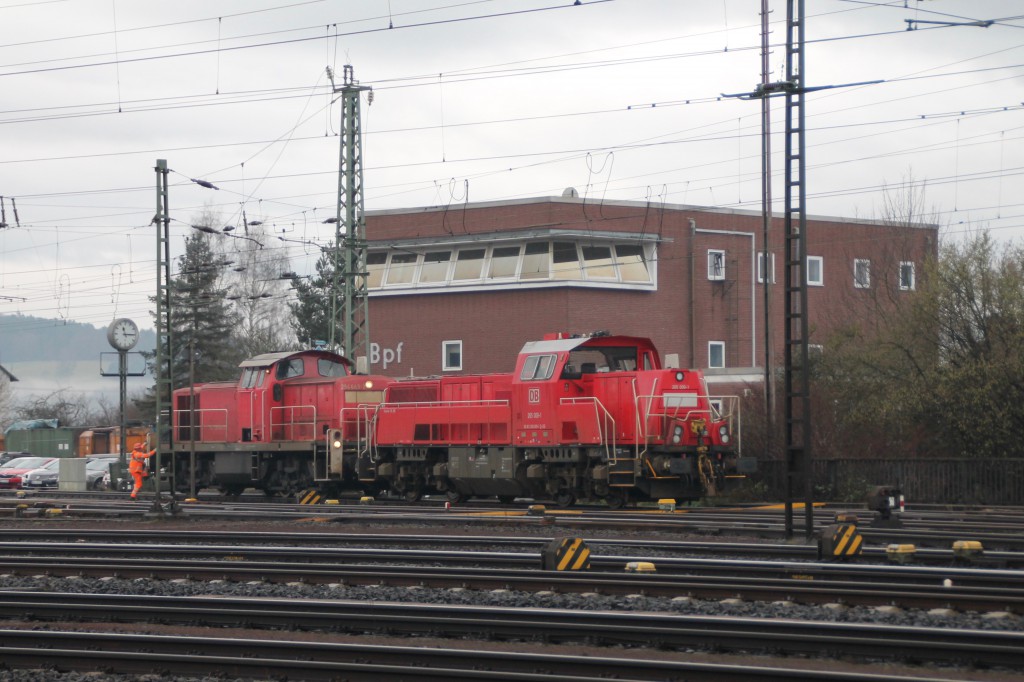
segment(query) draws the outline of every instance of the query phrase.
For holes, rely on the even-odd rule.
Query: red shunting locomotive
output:
[[[733,432],[736,414],[711,403],[701,371],[663,368],[657,351],[649,339],[600,333],[588,336],[551,335],[523,347],[513,373],[398,380],[390,383],[369,427],[370,445],[359,455],[359,478],[367,485],[390,488],[412,502],[429,493],[446,493],[452,501],[478,496],[496,496],[504,502],[518,497],[551,500],[564,507],[579,499],[603,500],[617,508],[630,500],[670,498],[689,500],[720,493],[726,480],[741,468]],[[739,409],[735,398],[729,407]]]

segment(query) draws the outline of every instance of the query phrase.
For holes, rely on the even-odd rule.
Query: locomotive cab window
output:
[[[239,383],[239,387],[245,389],[262,386],[267,373],[266,368],[247,368],[243,370]]]
[[[277,380],[303,376],[304,372],[304,364],[302,358],[292,358],[286,362],[282,362],[277,367],[276,376]]]
[[[342,377],[347,375],[346,369],[344,364],[327,358],[319,358],[317,362],[318,374],[324,377]]]
[[[536,381],[549,379],[552,375],[556,362],[556,356],[552,354],[548,355],[532,355],[527,358],[520,376],[521,381]]]

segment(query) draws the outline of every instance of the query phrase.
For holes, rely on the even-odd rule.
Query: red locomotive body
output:
[[[351,360],[323,350],[261,354],[242,363],[238,382],[213,382],[175,390],[172,416],[175,487],[185,491],[193,484],[189,472],[194,453],[195,488],[216,487],[232,495],[248,487],[258,488],[269,494],[291,494],[316,485],[328,491],[355,485],[355,467],[357,450],[365,446],[367,417],[381,400],[389,379],[381,376],[353,375]],[[338,447],[328,448],[328,434],[341,438]]]
[[[372,420],[370,446],[359,458],[359,475],[363,483],[391,488],[411,500],[436,490],[453,498],[496,495],[507,502],[518,496],[554,500],[565,507],[578,498],[603,499],[616,508],[631,499],[693,499],[719,492],[726,477],[742,468],[733,439],[734,414],[711,403],[701,371],[662,368],[657,351],[648,339],[601,334],[584,337],[552,336],[524,345],[513,373],[394,381]]]

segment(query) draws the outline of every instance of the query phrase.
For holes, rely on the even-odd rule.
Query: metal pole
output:
[[[126,396],[127,356],[127,352],[122,350],[118,352],[119,366],[119,406],[120,412],[119,457],[120,469],[123,476],[127,469],[126,430],[126,418],[125,414]],[[116,488],[116,481],[112,481],[112,482]]]

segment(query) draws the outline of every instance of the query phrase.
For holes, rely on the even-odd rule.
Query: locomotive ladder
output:
[[[805,138],[804,83],[804,0],[788,0],[787,5],[785,165],[785,216],[784,220],[786,260],[784,285],[785,295],[785,398],[786,495],[785,516],[786,535],[793,536],[793,498],[802,494],[805,500],[805,531],[809,538],[813,532],[813,518],[810,437],[810,401],[808,353]]]

